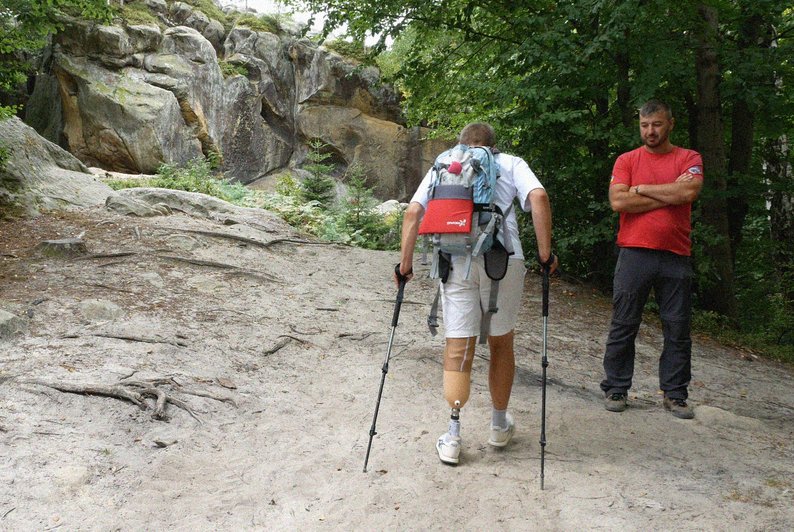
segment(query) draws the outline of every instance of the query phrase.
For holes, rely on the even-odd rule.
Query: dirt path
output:
[[[649,530],[794,530],[794,370],[696,337],[692,395],[696,420],[678,421],[662,409],[655,374],[662,336],[654,323],[643,325],[638,343],[638,367],[629,410],[619,415],[604,411],[598,386],[609,302],[586,288],[554,280],[549,325],[549,373],[545,491],[539,489],[540,320],[539,277],[527,275],[523,314],[517,331],[518,371],[511,407],[518,425],[514,442],[501,453],[486,445],[490,411],[485,360],[475,360],[472,397],[463,414],[464,453],[457,469],[439,464],[433,442],[446,426],[447,409],[441,395],[440,339],[428,336],[425,321],[433,285],[422,277],[408,285],[367,473],[362,468],[396,293],[389,276],[397,254],[310,243],[255,244],[244,240],[302,239],[290,230],[222,224],[179,214],[145,219],[122,217],[99,209],[0,225],[0,308],[25,319],[26,333],[0,342],[0,523],[1,530],[329,530],[571,530],[594,529]],[[164,422],[122,399],[64,393],[34,382],[108,385],[153,380],[187,409],[168,403]],[[80,259],[46,259],[32,250],[39,241],[83,233],[91,255]],[[221,238],[205,232],[223,233],[244,238]]]

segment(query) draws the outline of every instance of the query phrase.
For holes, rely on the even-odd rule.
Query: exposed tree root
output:
[[[120,258],[132,256],[136,255],[139,253],[129,251],[131,252],[100,253],[92,254],[77,258],[76,260],[91,260],[111,258]]]
[[[165,344],[180,347],[187,347],[188,344],[184,341],[180,340],[168,340],[130,335],[106,333],[100,333],[90,333],[85,336],[89,336],[116,339],[133,342],[137,342],[155,344]],[[61,338],[70,339],[81,337],[83,335],[77,334],[69,334],[61,336]]]
[[[166,228],[165,229],[187,233],[191,233],[206,236],[227,239],[237,241],[256,246],[261,248],[266,249],[276,244],[283,243],[289,243],[305,245],[340,245],[339,243],[289,238],[279,238],[270,240],[265,242],[240,235],[211,231],[179,228]]]
[[[150,397],[155,400],[152,416],[153,419],[166,420],[166,407],[169,403],[185,411],[201,424],[201,420],[185,402],[172,396],[157,385],[165,384],[178,386],[172,379],[155,379],[148,381],[124,381],[114,385],[57,383],[37,379],[19,381],[23,383],[41,385],[66,393],[103,396],[126,400],[136,405],[143,410],[151,408],[145,398]],[[183,393],[192,393],[187,390]],[[194,396],[200,393],[193,393]]]
[[[158,257],[179,262],[187,263],[192,265],[209,267],[218,269],[227,270],[231,273],[238,275],[243,275],[260,279],[271,282],[283,282],[274,276],[249,270],[233,265],[219,262],[172,255],[157,255]]]
[[[274,345],[270,348],[262,352],[266,356],[271,355],[278,351],[284,347],[292,340],[296,341],[304,345],[310,343],[302,339],[289,335],[280,335]]]

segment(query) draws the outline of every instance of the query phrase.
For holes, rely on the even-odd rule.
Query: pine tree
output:
[[[304,164],[304,169],[311,173],[303,181],[301,185],[301,193],[303,201],[315,201],[324,209],[329,208],[335,198],[335,182],[329,173],[334,169],[334,165],[326,162],[330,157],[330,154],[320,151],[326,146],[321,140],[314,140],[309,143],[311,150],[307,155],[308,164]]]

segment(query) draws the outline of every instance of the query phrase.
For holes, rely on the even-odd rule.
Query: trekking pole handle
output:
[[[548,316],[549,300],[549,282],[550,272],[556,258],[555,254],[552,252],[546,262],[541,261],[538,254],[538,260],[541,266],[543,278],[542,279],[542,310],[543,308],[542,316],[546,317]]]
[[[399,315],[404,295],[404,289],[408,279],[407,275],[400,274],[400,262],[395,267],[394,271],[398,281],[398,290],[391,326],[396,328],[398,321]]]

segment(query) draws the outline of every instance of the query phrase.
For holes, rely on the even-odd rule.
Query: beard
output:
[[[642,140],[645,145],[650,148],[655,148],[662,145],[666,143],[669,137],[669,133],[666,133],[653,136],[644,136]]]

